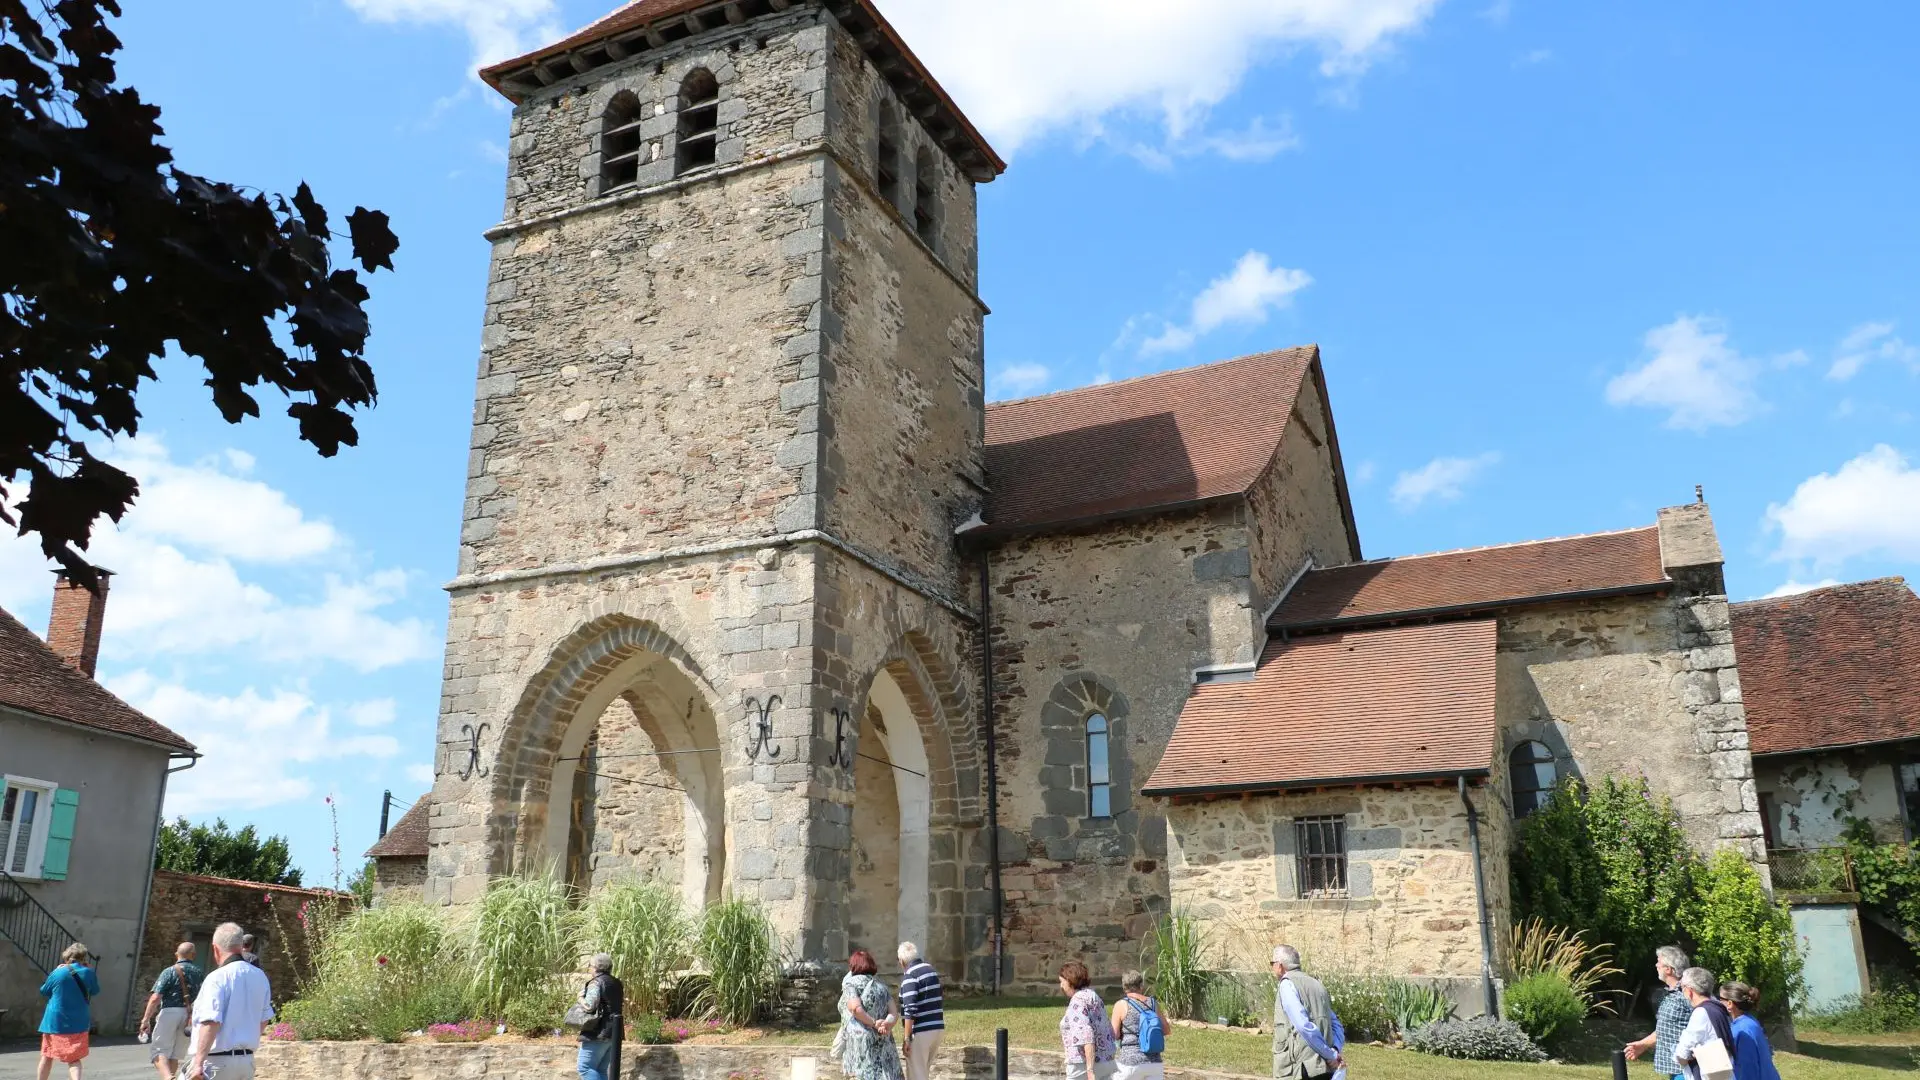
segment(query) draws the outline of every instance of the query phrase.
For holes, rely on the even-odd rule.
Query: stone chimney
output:
[[[1724,559],[1708,505],[1700,502],[1661,509],[1658,513],[1659,540],[1663,567],[1671,578],[1684,584],[1693,592],[1701,594],[1723,594],[1725,590],[1723,568]]]
[[[68,663],[90,679],[94,676],[100,645],[110,575],[109,571],[99,570],[97,587],[90,589],[72,580],[63,571],[57,574],[47,641],[51,649]]]

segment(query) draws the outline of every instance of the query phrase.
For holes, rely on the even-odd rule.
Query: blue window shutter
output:
[[[47,841],[45,845],[41,876],[46,880],[66,880],[80,793],[71,789],[57,789],[53,794]]]

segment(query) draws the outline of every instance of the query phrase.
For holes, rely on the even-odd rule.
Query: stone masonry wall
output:
[[[1273,466],[1248,493],[1250,562],[1256,617],[1263,616],[1310,557],[1316,566],[1342,565],[1358,558],[1338,485],[1327,406],[1314,371],[1308,372]]]
[[[1166,904],[1166,822],[1160,807],[1134,797],[1167,743],[1198,666],[1251,661],[1255,650],[1247,573],[1247,529],[1243,506],[1223,506],[1120,523],[1093,531],[1021,539],[1001,546],[992,554],[995,720],[998,736],[1002,877],[1010,979],[1016,987],[1045,988],[1061,962],[1076,956],[1102,971],[1137,960],[1137,943]],[[1111,721],[1112,818],[1088,817],[1084,718],[1097,708]]]
[[[331,904],[342,914],[354,909],[354,898],[328,892],[160,871],[155,871],[141,956],[136,970],[135,1021],[144,1009],[150,988],[163,969],[174,963],[175,948],[182,942],[195,941],[197,948],[196,962],[204,969],[212,969],[211,930],[230,920],[265,943],[260,950],[261,966],[272,984],[276,1002],[290,997],[310,962],[306,918],[321,915],[320,907]]]
[[[1527,609],[1501,617],[1498,650],[1498,713],[1504,741],[1499,751],[1502,762],[1520,740],[1539,740],[1555,751],[1562,775],[1577,774],[1592,783],[1607,775],[1646,778],[1653,793],[1671,798],[1692,843],[1703,852],[1731,845],[1764,867],[1758,803],[1724,595],[1694,593],[1680,586],[1669,596],[1635,597]]]
[[[423,898],[427,876],[427,861],[425,856],[389,856],[376,858],[374,885],[376,901],[385,902],[405,900],[418,900]]]
[[[1172,903],[1207,920],[1227,955],[1221,959],[1237,968],[1258,970],[1273,945],[1284,942],[1300,947],[1309,970],[1337,970],[1477,981],[1482,966],[1472,851],[1466,814],[1455,787],[1447,786],[1277,795],[1177,803],[1168,810]],[[1349,898],[1302,898],[1296,876],[1294,818],[1343,814],[1347,823]],[[1486,872],[1490,881],[1506,879],[1505,848],[1488,844]],[[1474,790],[1471,798],[1485,810],[1486,791]],[[1496,938],[1505,937],[1504,921],[1495,924]]]
[[[1816,848],[1838,845],[1851,818],[1868,821],[1882,842],[1902,842],[1907,836],[1894,760],[1899,759],[1883,750],[1867,749],[1833,753],[1760,759],[1755,762],[1757,786],[1763,809],[1771,813],[1772,846],[1783,848]]]

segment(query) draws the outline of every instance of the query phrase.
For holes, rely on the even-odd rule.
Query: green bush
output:
[[[1870,823],[1857,818],[1851,820],[1846,836],[1846,844],[1853,863],[1857,883],[1862,899],[1906,928],[1910,940],[1920,940],[1920,843],[1879,844]]]
[[[512,1033],[530,1037],[550,1036],[562,1030],[566,1011],[577,999],[577,994],[559,979],[550,977],[524,986],[501,1010],[501,1020]]]
[[[1837,1006],[1822,1010],[1811,1010],[1796,1016],[1796,1023],[1812,1029],[1851,1034],[1875,1034],[1920,1031],[1920,990],[1909,984],[1883,981],[1881,990],[1845,999]]]
[[[1542,1062],[1548,1057],[1517,1024],[1488,1016],[1480,1016],[1469,1019],[1442,1021],[1420,1029],[1408,1037],[1408,1048],[1424,1053],[1456,1059],[1489,1061]]]
[[[311,948],[315,972],[302,986],[298,998],[287,1005],[283,1016],[303,1038],[398,1040],[429,1025],[463,1020],[468,1004],[465,983],[460,974],[460,961],[438,912],[419,904],[398,903],[359,911],[335,922],[315,922]]]
[[[692,927],[679,894],[658,884],[627,880],[614,882],[593,895],[587,904],[587,934],[592,950],[605,952],[613,956],[613,972],[623,981],[628,1004],[643,1013],[659,1013],[665,1008],[672,978],[692,963]]]
[[[1625,974],[1621,969],[1612,965],[1606,951],[1610,946],[1589,944],[1581,932],[1561,927],[1553,927],[1537,917],[1516,924],[1511,928],[1508,955],[1513,978],[1517,980],[1544,973],[1561,975],[1582,1002],[1586,1012],[1613,1012],[1616,992],[1602,988],[1608,980]]]
[[[663,1020],[659,1015],[652,1013],[641,1013],[627,1019],[625,1037],[627,1041],[640,1045],[658,1045],[668,1041],[663,1035]]]
[[[1254,983],[1247,977],[1235,972],[1213,972],[1208,979],[1201,1012],[1205,1020],[1240,1027],[1254,1027],[1260,1024],[1263,1003]]]
[[[706,970],[707,983],[700,1000],[701,1011],[736,1026],[747,1025],[769,1009],[777,992],[782,969],[778,941],[769,918],[757,904],[737,899],[713,904],[702,913],[695,952]]]
[[[1788,909],[1771,901],[1753,867],[1738,852],[1726,850],[1718,851],[1696,878],[1698,888],[1688,926],[1695,944],[1695,963],[1712,970],[1721,982],[1737,980],[1751,984],[1761,992],[1761,1013],[1781,1017],[1802,988],[1802,959]]]
[[[1547,1046],[1557,1036],[1573,1030],[1587,1013],[1586,1005],[1565,976],[1556,972],[1542,972],[1521,978],[1507,987],[1505,995],[1505,1015],[1537,1043]]]
[[[1143,943],[1142,965],[1159,1000],[1170,1016],[1188,1019],[1210,1019],[1206,998],[1214,976],[1206,964],[1210,943],[1204,927],[1198,919],[1184,912],[1176,911],[1158,918]]]
[[[1393,1015],[1395,1028],[1405,1036],[1420,1028],[1452,1018],[1454,1007],[1451,998],[1440,988],[1396,979],[1388,988],[1387,1003]]]
[[[530,1007],[547,996],[546,986],[554,976],[574,972],[580,964],[580,917],[571,887],[550,877],[504,877],[493,881],[478,903],[469,928],[469,949],[475,1007],[486,1014],[506,1016],[509,1006]]]
[[[1399,981],[1386,976],[1335,971],[1323,971],[1317,976],[1326,988],[1349,1040],[1359,1042],[1392,1041],[1399,1030],[1394,1005],[1394,987]]]

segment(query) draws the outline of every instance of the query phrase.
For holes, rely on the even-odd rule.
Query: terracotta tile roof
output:
[[[1902,578],[1889,578],[1815,590],[1788,597],[1742,602],[1731,607],[1735,652],[1753,754],[1775,754],[1920,738],[1920,599]]]
[[[1440,553],[1376,560],[1310,571],[1298,582],[1269,620],[1269,628],[1280,629],[1366,623],[1419,612],[1469,611],[1572,594],[1612,591],[1652,591],[1669,583],[1662,566],[1658,527],[1638,529]]]
[[[1272,790],[1294,787],[1482,774],[1491,770],[1495,738],[1495,621],[1478,620],[1309,637],[1270,644],[1252,680],[1196,686],[1181,714],[1172,739],[1142,793],[1147,795]]]
[[[0,608],[0,705],[77,724],[149,741],[185,753],[195,752],[195,747],[184,738],[136,710],[94,681],[67,664],[37,635]]]
[[[485,82],[512,100],[520,100],[505,83],[509,77],[535,64],[571,53],[583,53],[621,35],[678,22],[699,9],[720,7],[719,0],[633,0],[583,29],[555,43],[523,55],[485,67],[478,73]],[[911,78],[927,88],[936,100],[936,106],[961,144],[978,154],[987,170],[986,180],[1005,171],[1005,163],[881,13],[873,0],[829,0],[829,9],[844,22],[849,20],[872,22],[873,34],[867,50],[898,58]],[[646,37],[640,37],[628,48],[635,53],[646,47]],[[681,29],[677,24],[671,28],[675,34]]]
[[[1317,346],[1304,346],[1112,383],[988,405],[985,419],[986,463],[991,492],[983,517],[993,531],[1018,531],[1183,504],[1247,491],[1272,461],[1307,374],[1319,358]]]
[[[388,833],[366,852],[366,857],[425,857],[428,853],[430,795],[422,795],[397,822],[390,826]]]

